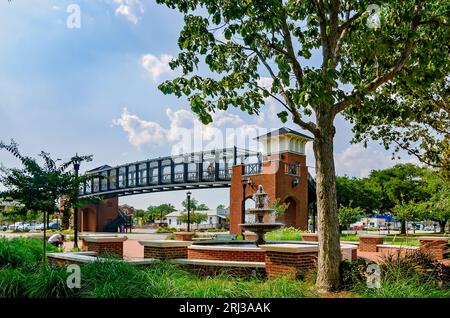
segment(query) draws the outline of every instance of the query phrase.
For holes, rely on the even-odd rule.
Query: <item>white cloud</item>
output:
[[[391,154],[383,149],[377,150],[375,145],[370,145],[367,149],[361,144],[350,144],[345,150],[340,153],[335,154],[335,161],[337,174],[342,175],[346,174],[350,176],[361,177],[368,176],[371,170],[388,168],[398,163],[409,163],[420,164],[414,157],[408,157],[405,159],[399,159],[393,160]]]
[[[151,79],[156,82],[159,76],[173,72],[169,65],[169,62],[174,58],[170,55],[166,54],[162,54],[158,57],[154,55],[150,54],[146,54],[141,57],[141,64],[143,68],[147,71]]]
[[[166,134],[166,130],[164,129],[157,123],[140,119],[137,115],[131,115],[125,107],[120,117],[121,118],[114,119],[112,124],[119,126],[127,133],[130,144],[139,149],[142,145],[155,142],[161,144],[165,139]]]
[[[166,114],[170,123],[168,127],[162,127],[159,123],[139,118],[137,115],[129,113],[126,107],[119,118],[113,120],[113,125],[121,127],[123,131],[127,134],[129,143],[139,149],[143,146],[156,143],[157,145],[166,144],[172,147],[171,154],[177,154],[203,150],[230,147],[236,144],[236,140],[239,144],[238,147],[248,148],[250,142],[251,148],[255,149],[256,143],[252,139],[259,134],[267,133],[267,129],[263,128],[258,124],[248,124],[241,118],[237,115],[224,111],[218,111],[213,114],[213,122],[208,125],[203,125],[193,113],[187,110],[181,109],[176,111],[169,108],[166,109]],[[243,142],[247,143],[247,146]]]
[[[273,80],[271,77],[260,77],[257,81],[257,85],[266,89],[270,90],[272,88]]]
[[[115,11],[116,16],[117,15],[121,15],[125,17],[131,22],[135,24],[137,24],[140,18],[139,15],[143,13],[144,13],[144,7],[140,0],[114,0],[114,2],[118,5]]]

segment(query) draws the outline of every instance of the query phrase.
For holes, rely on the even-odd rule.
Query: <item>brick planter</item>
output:
[[[300,234],[303,240],[306,241],[318,242],[318,234],[316,233],[302,233]]]
[[[140,244],[144,246],[144,258],[163,259],[163,260],[172,259],[177,259],[181,258],[186,259],[188,255],[187,249],[193,242],[185,241],[159,240],[154,241],[139,241]]]
[[[251,241],[255,241],[257,240],[257,236],[256,233],[252,232],[244,232],[243,235],[245,240]]]
[[[377,252],[377,245],[383,244],[385,236],[383,235],[371,235],[365,234],[363,235],[359,235],[359,240],[360,244],[359,245],[358,250],[364,252]]]
[[[81,238],[83,243],[83,247],[84,247],[89,251],[95,252],[100,255],[105,254],[112,254],[117,256],[123,259],[123,242],[127,240],[127,237],[107,236],[97,236],[94,235],[90,236],[82,236]]]
[[[174,232],[175,238],[175,240],[180,241],[192,241],[192,239],[195,233],[193,232]]]
[[[259,245],[261,249],[265,250],[265,261],[266,265],[265,269],[268,278],[276,278],[282,276],[287,276],[295,279],[301,274],[306,272],[311,269],[315,269],[318,255],[318,246],[300,246],[297,244],[268,244],[264,245]]]
[[[448,247],[448,243],[450,238],[442,237],[418,237],[419,242],[420,246],[420,249],[426,252],[430,252],[433,258],[437,260],[442,260],[445,252],[447,251]]]

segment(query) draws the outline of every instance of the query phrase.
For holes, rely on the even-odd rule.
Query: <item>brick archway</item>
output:
[[[287,203],[288,204],[288,208],[287,209],[283,215],[277,218],[277,222],[279,222],[285,224],[285,226],[290,227],[295,227],[297,224],[297,213],[296,215],[297,207],[297,202],[295,198],[290,196],[283,200],[283,203]]]

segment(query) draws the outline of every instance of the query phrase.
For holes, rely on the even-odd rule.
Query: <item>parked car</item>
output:
[[[29,230],[32,231],[40,231],[44,229],[44,224],[40,222],[32,224],[29,226]]]
[[[21,231],[29,231],[30,224],[26,223],[19,225],[16,230]]]
[[[53,223],[50,223],[47,228],[49,229],[56,230],[58,229],[60,225],[58,224],[60,223],[56,223],[57,222]]]
[[[14,223],[9,225],[8,228],[10,230],[18,230],[19,227],[23,225],[23,222],[16,222]]]
[[[4,224],[2,226],[1,224],[1,229],[2,231],[6,231],[8,229],[8,225]]]

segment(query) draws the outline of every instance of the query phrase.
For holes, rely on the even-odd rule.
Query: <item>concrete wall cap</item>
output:
[[[217,251],[215,250],[230,251],[261,251],[261,249],[255,246],[256,247],[251,247],[245,246],[247,247],[232,246],[234,245],[226,246],[222,245],[218,246],[210,245],[202,245],[198,244],[200,245],[191,245],[188,249],[195,250],[212,250]]]
[[[318,233],[300,233],[301,236],[309,236],[314,237],[318,236]]]
[[[340,244],[341,249],[357,249],[358,247],[357,245],[349,244]]]
[[[359,238],[385,238],[385,235],[368,234],[361,234],[357,236],[359,236]]]
[[[386,244],[378,244],[377,247],[381,248],[385,248],[402,249],[408,249],[415,250],[420,248],[417,246],[398,245]]]
[[[127,240],[127,236],[123,237],[111,236],[110,237],[104,236],[84,236],[86,237],[82,237],[82,240],[86,242],[99,243],[118,242],[123,242]]]
[[[422,240],[439,241],[446,241],[450,240],[450,237],[428,237],[424,236],[422,237],[417,237],[418,240]]]
[[[261,245],[259,246],[262,250],[275,252],[296,253],[318,252],[319,248],[318,246],[307,245],[293,244],[264,244],[266,245]]]
[[[219,260],[187,259],[173,259],[168,261],[175,264],[186,265],[210,266],[233,267],[242,267],[261,268],[265,268],[265,262],[261,262],[239,261],[223,261]]]
[[[98,258],[94,256],[83,255],[72,253],[48,253],[47,256],[49,258],[64,260],[69,261],[73,261],[81,263],[86,263],[95,261]]]
[[[158,247],[162,248],[175,247],[186,247],[191,245],[193,241],[188,241],[168,240],[142,240],[138,243],[145,247]]]

